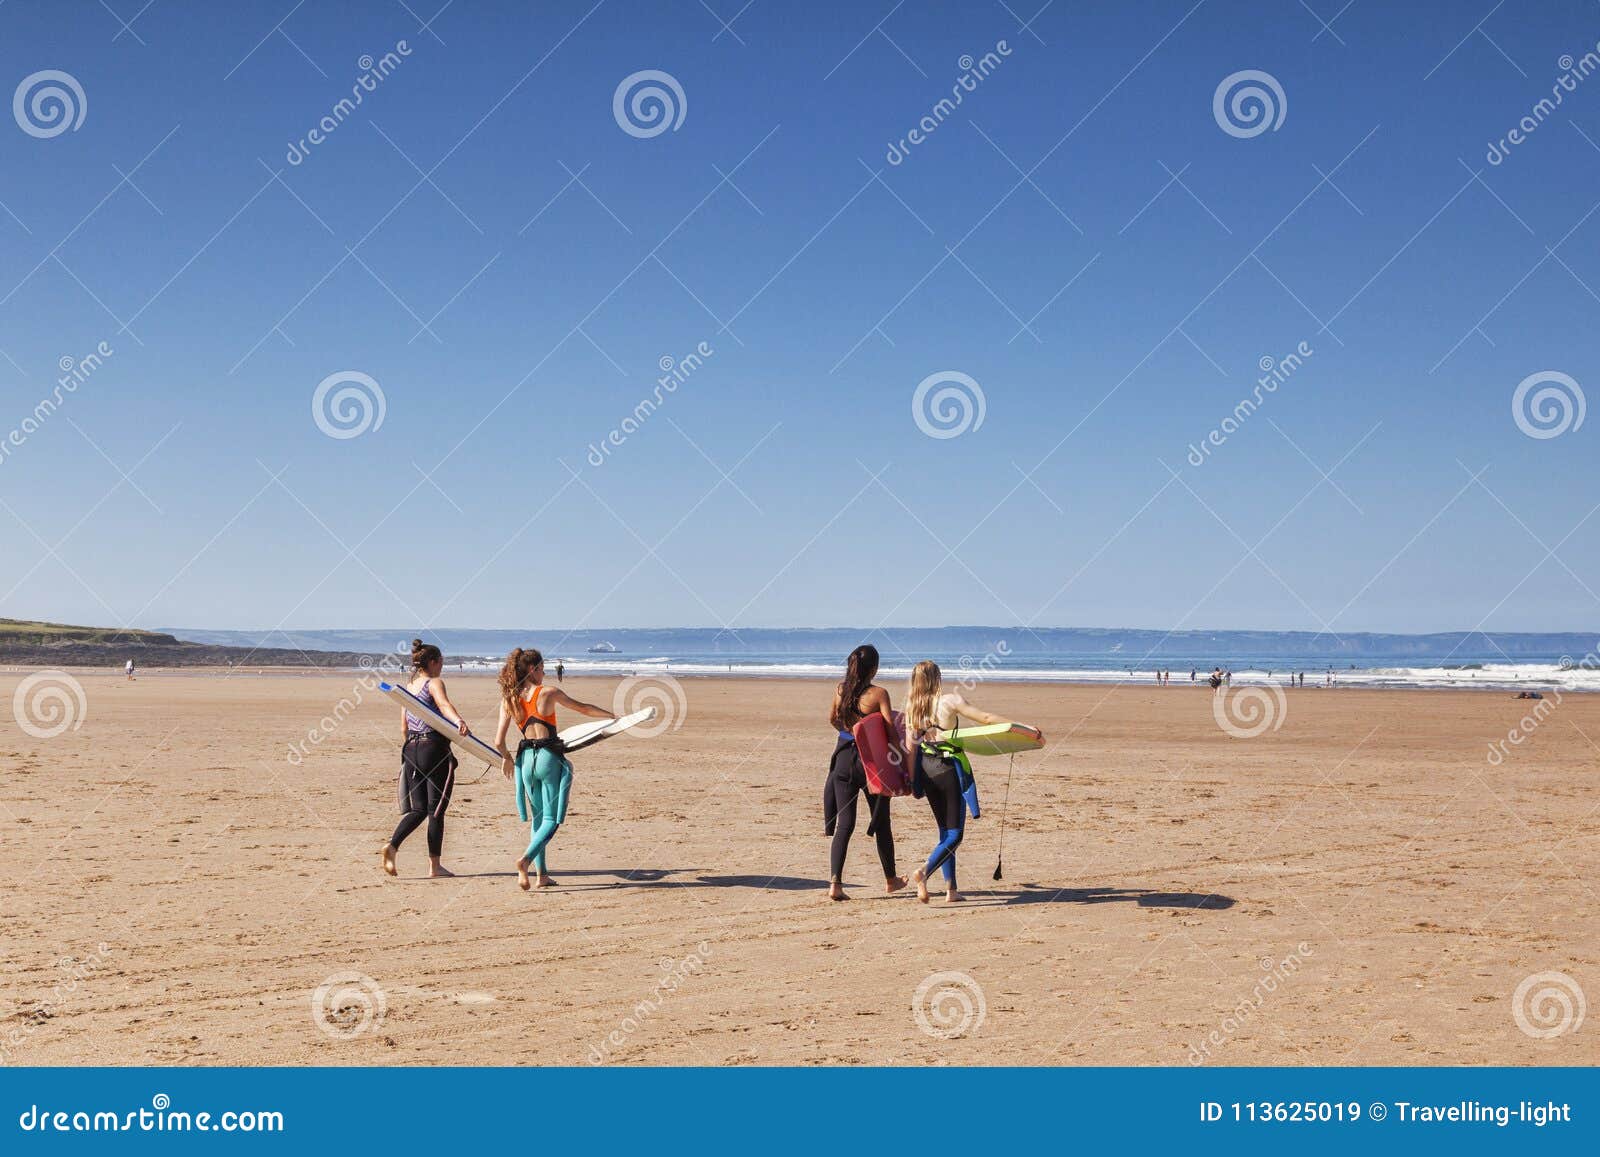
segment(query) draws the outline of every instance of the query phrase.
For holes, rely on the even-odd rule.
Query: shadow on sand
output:
[[[1028,884],[1014,890],[984,890],[969,894],[969,902],[975,905],[989,904],[1012,905],[1059,903],[1084,904],[1131,902],[1143,907],[1219,910],[1231,908],[1237,903],[1233,898],[1216,893],[1162,892],[1145,889],[1100,887],[1080,888],[1052,888],[1046,885]]]
[[[678,888],[730,888],[785,892],[822,891],[828,887],[826,880],[787,876],[696,874],[698,869],[556,869],[553,873],[569,892],[659,886]],[[965,892],[967,906],[1007,906],[1033,904],[1089,904],[1127,902],[1143,907],[1212,910],[1224,910],[1235,906],[1235,899],[1218,893],[1164,892],[1135,888],[1090,887],[1086,888],[1055,888],[1038,884],[1026,884],[1012,888],[981,888]],[[515,872],[457,873],[460,878],[511,878]],[[941,881],[932,885],[936,900],[941,900]],[[867,886],[856,882],[846,886],[860,893]],[[915,896],[914,889],[908,888],[901,896]]]

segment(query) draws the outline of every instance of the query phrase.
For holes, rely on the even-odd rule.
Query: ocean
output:
[[[916,660],[938,661],[949,683],[1007,682],[1154,683],[1156,670],[1169,670],[1174,684],[1203,681],[1215,665],[1231,671],[1234,684],[1281,683],[1303,672],[1306,686],[1588,691],[1600,689],[1600,641],[1594,634],[1457,632],[1425,635],[1248,631],[1183,631],[965,626],[868,630],[841,628],[498,629],[245,631],[163,628],[183,639],[211,643],[408,654],[414,634],[441,645],[451,667],[468,671],[493,671],[513,646],[540,647],[552,667],[559,658],[572,674],[839,678],[847,652],[860,642],[872,642],[883,654],[883,678],[905,679]]]

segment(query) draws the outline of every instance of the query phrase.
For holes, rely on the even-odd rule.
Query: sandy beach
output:
[[[1017,758],[1006,802],[1007,760],[977,761],[985,817],[970,824],[959,858],[966,904],[921,906],[909,891],[888,898],[862,823],[846,871],[852,902],[828,903],[819,793],[832,743],[824,718],[831,687],[820,681],[686,679],[676,729],[645,740],[624,736],[577,755],[572,811],[549,853],[559,889],[523,894],[511,868],[527,837],[501,774],[463,762],[446,834],[445,861],[460,878],[428,881],[421,833],[402,849],[398,880],[380,874],[377,852],[396,821],[397,713],[355,674],[80,674],[82,725],[42,739],[7,725],[0,802],[6,860],[0,1023],[7,1062],[33,1064],[1128,1064],[1597,1064],[1595,1026],[1543,1040],[1523,1028],[1513,995],[1526,977],[1560,972],[1600,998],[1600,820],[1594,788],[1600,696],[1567,695],[1495,764],[1486,754],[1533,706],[1503,693],[1293,690],[1284,701],[1281,727],[1244,740],[1223,731],[1204,687],[991,686],[971,694],[986,707],[1041,726],[1050,748]],[[936,836],[925,802],[894,802],[901,870],[917,866]],[[480,732],[493,726],[493,681],[448,676],[454,698]],[[291,747],[359,689],[366,702],[292,762]],[[616,680],[567,680],[570,693],[609,704]],[[1004,881],[991,880],[1005,805]],[[21,674],[0,675],[0,700],[10,704]]]

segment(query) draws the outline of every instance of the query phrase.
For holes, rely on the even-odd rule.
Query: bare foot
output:
[[[908,882],[904,877],[897,876],[886,879],[886,894],[891,894],[905,888]]]
[[[540,889],[544,889],[557,886],[557,882],[547,874],[541,872],[537,878],[536,887]]]
[[[429,878],[453,878],[455,874],[442,866],[441,864],[435,863],[430,866]]]
[[[527,870],[529,862],[525,859],[520,859],[515,863],[519,881],[519,886],[522,890],[526,891],[530,889],[530,881]]]
[[[395,860],[396,849],[391,845],[386,845],[381,851],[383,872],[393,877],[397,875]]]
[[[951,904],[963,902],[964,897],[954,888],[947,890],[946,898],[946,902]]]
[[[913,873],[913,881],[916,885],[919,902],[926,904],[930,902],[930,894],[926,882],[926,874],[924,869],[920,868]]]
[[[842,883],[836,880],[830,883],[828,897],[832,901],[844,901],[850,899],[843,890]]]

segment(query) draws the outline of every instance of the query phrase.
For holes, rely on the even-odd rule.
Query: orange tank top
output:
[[[530,695],[519,700],[518,707],[520,712],[519,729],[525,729],[529,722],[538,721],[548,726],[553,733],[557,729],[555,712],[552,705],[547,714],[540,714],[537,710],[539,695],[545,688],[540,684],[534,688]]]

